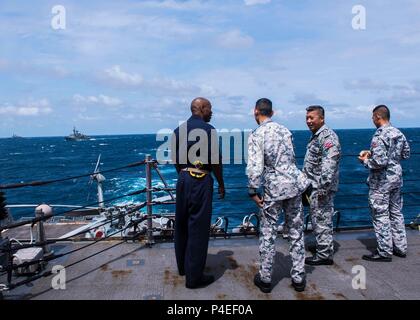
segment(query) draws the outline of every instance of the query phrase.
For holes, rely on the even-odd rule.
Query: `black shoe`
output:
[[[316,256],[314,256],[305,259],[305,264],[310,265],[316,266],[319,265],[333,265],[334,263],[333,259],[322,259]]]
[[[393,255],[401,258],[406,258],[407,255],[408,254],[397,249],[393,249]]]
[[[378,262],[390,262],[392,261],[392,257],[387,257],[381,256],[377,251],[369,255],[363,255],[362,258],[364,260]]]
[[[181,276],[185,276],[185,272],[183,271],[179,271],[179,275]]]
[[[299,283],[295,282],[292,279],[292,286],[294,287],[295,291],[299,292],[303,292],[305,290],[306,284],[306,280],[304,279],[303,281]]]
[[[190,289],[193,289],[205,287],[209,285],[215,281],[215,280],[214,276],[208,275],[203,275],[200,280],[196,283],[192,284],[186,284],[186,287]]]
[[[316,253],[316,245],[310,245],[307,247],[307,251],[310,251],[314,256]]]
[[[257,273],[254,277],[254,284],[264,293],[270,293],[272,289],[271,287],[271,283],[267,283],[262,281],[259,273]]]

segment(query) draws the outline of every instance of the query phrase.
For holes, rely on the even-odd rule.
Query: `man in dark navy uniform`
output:
[[[186,276],[186,287],[192,289],[202,287],[214,282],[214,277],[203,273],[206,262],[212,211],[213,183],[212,171],[219,184],[218,193],[222,199],[225,194],[221,158],[219,154],[217,131],[209,123],[212,115],[211,104],[206,98],[195,98],[191,104],[191,110],[192,116],[175,130],[172,141],[172,157],[177,171],[179,175],[176,190],[175,248],[176,257],[179,274]]]

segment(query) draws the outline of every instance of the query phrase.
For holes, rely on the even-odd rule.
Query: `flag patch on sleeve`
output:
[[[334,146],[334,144],[330,141],[329,141],[325,143],[324,146],[325,149],[328,149]]]

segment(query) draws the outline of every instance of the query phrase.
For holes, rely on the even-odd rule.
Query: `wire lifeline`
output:
[[[134,225],[135,226],[144,221],[147,220],[147,216],[145,216],[140,219],[135,221],[131,221],[126,227],[117,231],[86,246],[70,252],[54,257],[54,256],[48,259],[43,259],[31,262],[26,262],[17,266],[12,268],[13,270],[20,267],[24,267],[44,261],[54,260],[55,258],[59,258],[63,256],[80,250],[86,247],[88,247],[98,242],[108,238],[117,233],[122,232],[130,227]],[[45,244],[52,244],[57,242],[66,241],[73,237],[87,232],[109,223],[112,222],[113,218],[108,219],[108,220],[101,224],[86,230],[84,230],[70,237],[62,239],[52,240],[48,240],[43,242],[39,242],[31,245],[23,245],[18,248],[15,247],[11,250],[2,250],[5,251],[15,251],[22,248],[38,246]],[[130,210],[121,216],[125,216],[133,212],[138,210],[137,208],[134,210]],[[162,215],[153,215],[157,218],[162,217]]]
[[[49,257],[36,260],[35,261],[25,262],[19,265],[4,268],[5,271],[15,270],[22,267],[25,267],[33,265],[44,262],[48,262],[57,259],[61,258],[68,255],[79,251],[87,248],[107,239],[116,234],[122,232],[131,227],[135,224],[141,223],[147,219],[147,217],[143,217],[140,221],[136,221],[135,223],[131,223],[122,229],[116,231],[110,234],[103,238],[96,240],[89,244],[84,246],[61,254],[55,255],[53,255]],[[137,234],[132,237],[129,238],[131,239],[138,235]]]
[[[15,223],[5,226],[0,227],[0,232],[6,229],[10,229],[29,224],[34,224],[40,221],[44,221],[56,216],[64,215],[67,213],[73,212],[75,210],[67,210],[69,211],[60,212],[48,215],[44,215],[43,217],[34,218],[30,220]],[[80,210],[89,207],[91,207],[100,203],[105,203],[127,197],[144,193],[147,191],[147,188],[143,188],[143,189],[126,194],[122,196],[115,197],[104,201],[102,202],[97,202],[83,206],[77,209]]]
[[[137,236],[141,235],[141,232],[138,232],[137,234],[114,245],[99,251],[98,251],[91,255],[65,266],[65,268],[68,268],[84,261],[90,258],[108,250],[118,246],[126,242],[126,241],[135,239]],[[8,288],[9,291],[23,285],[27,284],[44,277],[47,277],[53,274],[52,271],[49,271],[44,273],[30,278],[22,281],[15,284],[11,284]],[[107,238],[103,238],[95,242],[96,243],[102,241]],[[121,230],[115,233],[121,232],[124,230]],[[87,247],[86,245],[85,247],[81,247],[83,248]],[[89,244],[89,246],[91,245],[93,244]],[[72,251],[75,252],[75,250]]]
[[[130,210],[127,212],[117,217],[113,218],[109,218],[105,221],[102,223],[88,229],[79,232],[69,237],[60,239],[52,239],[41,242],[37,242],[30,244],[26,244],[13,247],[11,250],[3,249],[2,252],[10,251],[14,251],[27,248],[36,247],[47,245],[54,244],[58,242],[62,242],[67,241],[79,235],[83,234],[101,227],[107,224],[112,223],[112,221],[125,216],[134,212],[146,206],[146,204],[143,204],[142,206],[135,209]],[[145,220],[143,220],[138,222],[137,221],[133,221],[133,223],[140,223]]]
[[[50,271],[34,276],[30,278],[14,284],[10,284],[9,286],[6,286],[8,291],[12,290],[23,285],[25,285],[41,278],[46,277],[52,275],[52,271]],[[110,247],[106,248],[91,255],[81,260],[75,262],[81,263],[79,262],[81,262],[96,255],[101,253],[118,246],[126,242],[127,241],[122,241]],[[76,264],[74,263],[68,266],[64,266],[66,268],[70,267]]]
[[[60,182],[77,179],[94,175],[110,172],[116,171],[128,168],[136,167],[138,166],[143,165],[147,162],[145,161],[141,161],[124,166],[112,169],[105,170],[87,174],[76,176],[58,179],[42,181],[36,181],[25,183],[16,183],[12,184],[0,185],[0,190],[21,188],[31,186],[41,186],[51,184],[53,183]]]
[[[81,175],[53,180],[41,181],[35,181],[27,183],[18,183],[12,184],[0,185],[0,190],[13,189],[21,188],[31,186],[41,186],[50,184],[60,182],[77,179],[84,177],[91,176],[97,174],[101,174],[120,170],[134,167],[146,164],[146,161],[141,161],[124,166],[106,170]],[[355,157],[359,155],[342,155],[342,157]],[[411,155],[420,155],[420,153],[411,153]],[[300,156],[295,158],[299,159],[303,158],[305,157]],[[166,188],[167,192],[173,189]],[[153,160],[154,163],[157,163],[157,160]]]
[[[125,228],[117,231],[109,235],[108,236],[83,247],[77,249],[63,254],[61,256],[57,256],[49,257],[52,259],[41,259],[36,261],[28,262],[12,267],[11,269],[14,270],[18,268],[28,266],[42,262],[46,262],[54,260],[83,249],[103,240],[108,238],[117,233],[122,232],[131,226],[136,225],[148,219],[144,217],[139,221],[132,221],[132,223]],[[27,247],[32,247],[41,245],[46,244],[52,244],[57,242],[61,242],[68,241],[70,238],[97,228],[110,222],[108,221],[101,225],[96,226],[87,230],[82,231],[79,233],[67,238],[61,239],[52,240],[41,242],[31,245],[23,245],[21,249]],[[118,244],[117,245],[124,243],[128,240],[132,240],[146,231],[143,230],[139,232]],[[67,266],[67,267],[77,264],[75,263],[81,262],[91,257],[97,255],[95,254],[82,259],[77,262]],[[1,271],[1,275],[6,274],[10,268],[6,268]],[[99,253],[103,252],[116,246],[116,245],[98,252]],[[8,251],[14,251],[19,250],[14,248],[11,250],[3,250],[3,252]],[[156,215],[156,217],[161,217],[160,215]]]

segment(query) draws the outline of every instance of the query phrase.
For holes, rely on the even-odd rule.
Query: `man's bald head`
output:
[[[191,110],[192,114],[196,114],[197,112],[201,111],[204,106],[207,105],[211,105],[210,101],[207,99],[200,97],[196,98],[191,102]]]
[[[194,99],[191,103],[191,111],[192,115],[195,115],[200,117],[206,122],[210,122],[211,116],[212,116],[212,112],[211,110],[212,106],[209,100],[205,98],[199,97]]]

